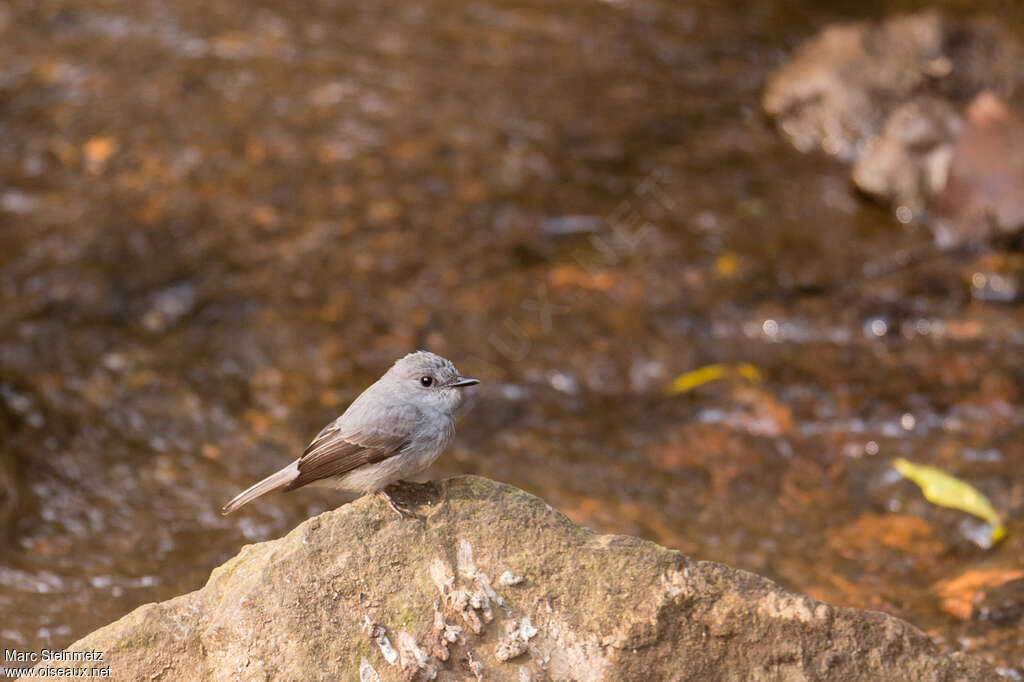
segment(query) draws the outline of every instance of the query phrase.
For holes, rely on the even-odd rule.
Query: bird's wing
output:
[[[389,409],[373,427],[359,430],[346,429],[341,418],[329,424],[315,437],[297,463],[299,474],[285,489],[291,491],[314,481],[346,473],[362,465],[379,462],[397,454],[409,444],[409,426],[418,415],[418,410],[409,406]]]

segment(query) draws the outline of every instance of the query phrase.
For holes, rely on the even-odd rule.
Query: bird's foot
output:
[[[378,492],[377,495],[387,503],[390,508],[402,518],[417,519],[419,518],[414,512],[407,508],[398,504],[390,495],[386,489]]]

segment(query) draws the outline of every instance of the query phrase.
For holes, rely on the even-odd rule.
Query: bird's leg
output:
[[[386,502],[391,509],[401,517],[415,519],[419,518],[414,512],[396,503],[387,491],[387,489],[378,492],[377,495]]]

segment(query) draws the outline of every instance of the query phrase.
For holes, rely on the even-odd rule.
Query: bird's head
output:
[[[398,359],[383,377],[395,389],[412,402],[454,415],[463,400],[463,390],[480,382],[476,379],[462,377],[452,362],[438,355],[425,351],[416,351]]]

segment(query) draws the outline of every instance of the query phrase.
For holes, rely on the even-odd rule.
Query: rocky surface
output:
[[[930,202],[944,190],[948,181],[955,140],[963,126],[963,120],[957,108],[946,100],[928,96],[919,96],[898,107],[888,118],[878,136],[872,139],[854,165],[852,171],[853,181],[863,191],[895,207],[905,207],[913,214],[920,214],[927,209]]]
[[[997,23],[981,19],[966,22],[948,19],[934,11],[896,16],[880,23],[860,22],[830,26],[796,52],[792,60],[770,77],[761,104],[793,146],[805,151],[820,150],[853,165],[852,178],[859,189],[891,206],[902,223],[923,218],[932,225],[940,246],[983,237],[993,231],[1015,231],[1024,225],[1018,196],[1024,193],[1024,179],[1015,150],[1024,144],[1024,128],[1017,125],[1009,103],[1021,92],[1024,81],[1017,66],[1024,58],[1022,43]]]
[[[578,527],[541,500],[512,487],[475,477],[462,477],[424,486],[414,493],[421,521],[401,521],[377,498],[365,498],[302,523],[284,538],[249,546],[214,571],[204,588],[162,603],[149,604],[74,643],[70,650],[104,650],[115,679],[298,679],[393,680],[411,679],[564,680],[692,679],[741,680],[986,680],[998,677],[980,662],[962,654],[943,656],[923,633],[901,620],[879,613],[836,607],[788,592],[766,579],[719,564],[697,561],[652,543],[625,536],[602,536]]]

